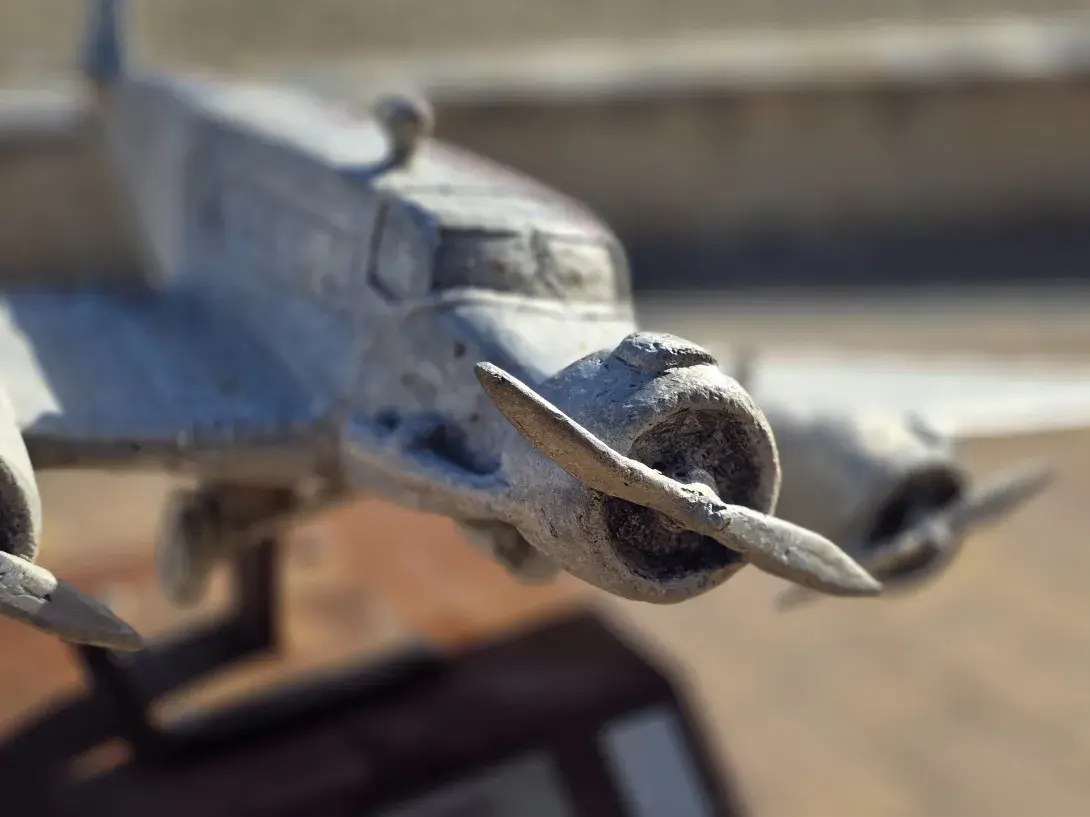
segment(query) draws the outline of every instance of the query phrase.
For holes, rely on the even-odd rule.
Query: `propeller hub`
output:
[[[632,335],[615,350],[590,354],[540,384],[541,395],[612,450],[675,479],[703,485],[699,490],[765,512],[774,505],[781,475],[770,428],[750,398],[699,350],[671,337]],[[747,563],[746,557],[699,533],[683,529],[667,514],[591,487],[548,459],[527,455],[523,435],[515,429],[503,464],[517,505],[526,509],[519,526],[530,543],[566,571],[613,594],[636,600],[666,603],[681,601],[720,585]]]
[[[904,476],[887,498],[880,506],[871,529],[865,541],[869,543],[880,542],[898,534],[925,519],[934,512],[946,507],[960,497],[964,488],[964,478],[960,470],[955,467],[933,464],[914,469]]]
[[[941,568],[955,555],[957,539],[952,539],[948,527],[940,524],[929,524],[930,519],[960,499],[964,493],[965,481],[963,473],[955,467],[936,464],[913,470],[904,477],[880,508],[869,534],[863,541],[860,553],[854,554],[865,562],[868,554],[899,535],[914,529],[920,531],[919,548],[899,563],[892,575],[875,576],[884,582],[915,581]]]
[[[636,438],[626,455],[680,482],[690,484],[730,504],[768,511],[767,486],[764,482],[761,456],[756,451],[751,429],[739,423],[732,414],[711,408],[686,408],[654,425]],[[686,529],[674,520],[654,510],[609,496],[604,502],[603,513],[618,556],[635,572],[658,582],[676,581],[692,574],[709,574],[741,567],[745,563],[742,555],[701,534]]]

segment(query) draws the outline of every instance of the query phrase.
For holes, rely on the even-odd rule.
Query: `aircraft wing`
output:
[[[8,392],[35,468],[62,467],[179,467],[200,463],[223,469],[250,467],[260,475],[291,458],[285,469],[290,470],[313,449],[318,421],[310,394],[244,330],[227,322],[201,303],[175,293],[168,296],[150,291],[122,292],[88,289],[15,290],[0,298],[0,384]]]
[[[880,411],[915,414],[937,430],[958,439],[1007,437],[1090,427],[1090,364],[1046,358],[1013,358],[955,355],[870,354],[861,352],[778,348],[762,350],[747,361],[734,355],[736,373],[759,404],[798,404],[832,412]],[[732,360],[730,353],[720,356],[723,361]]]

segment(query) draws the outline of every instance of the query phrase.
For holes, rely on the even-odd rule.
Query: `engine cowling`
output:
[[[955,460],[951,446],[946,440],[910,417],[882,414],[835,414],[810,412],[800,407],[764,406],[775,434],[783,473],[777,515],[825,535],[866,566],[868,551],[889,541],[962,498],[968,486],[967,474]],[[894,577],[883,577],[884,581],[918,578],[916,572],[935,565],[923,550],[916,564],[905,564]]]
[[[780,481],[780,467],[773,435],[761,411],[737,382],[722,373],[714,358],[701,348],[652,335],[635,334],[613,350],[590,354],[540,384],[540,394],[616,451],[681,482],[705,486],[725,502],[768,513],[774,508]],[[503,463],[517,501],[533,507],[532,523],[520,526],[531,544],[570,573],[613,594],[637,600],[665,603],[681,601],[721,585],[747,563],[740,554],[701,534],[687,530],[659,512],[595,490],[543,458],[527,456],[525,442],[513,429]]]

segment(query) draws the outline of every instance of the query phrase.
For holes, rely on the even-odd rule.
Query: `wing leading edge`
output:
[[[995,438],[1074,430],[1090,427],[1090,365],[1049,359],[1004,359],[979,356],[917,356],[864,354],[842,351],[772,350],[762,351],[738,367],[741,378],[758,402],[781,405],[799,404],[817,412],[910,414],[925,420],[929,426],[956,439]]]
[[[267,476],[306,465],[322,420],[320,409],[284,368],[251,337],[202,303],[181,293],[29,290],[9,293],[0,299],[0,383],[10,394],[17,421],[36,469],[67,467],[188,469],[198,467],[228,472],[243,468]]]

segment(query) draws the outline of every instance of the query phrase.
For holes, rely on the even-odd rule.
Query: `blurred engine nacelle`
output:
[[[1000,479],[982,488],[972,486],[968,474],[955,458],[954,442],[912,415],[817,412],[798,406],[762,406],[775,434],[783,474],[776,515],[820,533],[839,545],[891,590],[915,586],[945,571],[972,530],[1004,516],[1042,489],[1051,475],[1050,469],[1032,468]]]

